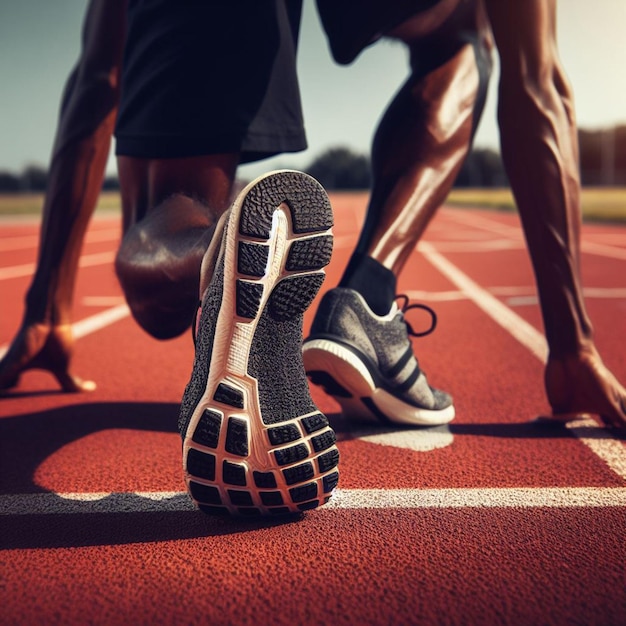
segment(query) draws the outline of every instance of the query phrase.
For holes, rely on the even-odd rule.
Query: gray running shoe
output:
[[[416,336],[404,319],[403,311],[395,303],[387,316],[375,315],[358,292],[347,288],[335,288],[326,293],[321,302],[313,323],[310,335],[303,344],[303,357],[306,370],[312,382],[321,386],[339,402],[345,415],[361,419],[415,425],[438,425],[450,422],[455,414],[452,398],[446,393],[430,387],[414,355],[409,333]]]
[[[198,324],[194,367],[183,398],[178,423],[183,440],[183,462],[186,485],[193,499],[205,513],[247,515],[297,513],[326,503],[338,482],[338,453],[334,431],[312,401],[302,359],[302,316],[321,287],[332,250],[332,213],[327,196],[317,181],[300,172],[280,171],[260,177],[243,190],[216,231],[215,244],[208,249],[201,270],[201,284],[204,290]]]

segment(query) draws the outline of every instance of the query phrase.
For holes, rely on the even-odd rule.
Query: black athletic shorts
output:
[[[213,154],[241,152],[241,162],[250,162],[284,152],[293,152],[307,149],[296,67],[296,51],[302,5],[300,0],[131,0],[128,12],[128,26],[122,74],[121,98],[116,128],[116,154],[143,158],[178,158]]]
[[[333,57],[337,63],[348,64],[355,60],[362,50],[379,39],[386,33],[412,16],[437,4],[441,0],[317,0],[318,11],[324,28]]]

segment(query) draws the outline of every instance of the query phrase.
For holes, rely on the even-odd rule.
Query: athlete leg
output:
[[[142,328],[155,337],[162,339],[173,337],[185,331],[191,324],[197,304],[201,261],[211,239],[214,226],[219,217],[229,206],[239,155],[235,153],[176,159],[141,159],[125,156],[118,156],[118,168],[122,192],[123,224],[124,235],[116,260],[116,271],[133,315]]]
[[[7,353],[0,363],[0,389],[7,389],[17,384],[22,371],[34,368],[50,370],[65,391],[76,391],[94,388],[92,383],[87,383],[70,373],[69,366],[73,345],[71,326],[71,309],[80,252],[85,233],[100,192],[110,146],[118,100],[119,76],[125,32],[126,2],[108,2],[104,0],[91,0],[84,21],[81,55],[65,87],[50,165],[48,186],[44,202],[40,249],[35,273],[26,297],[26,306],[22,324]]]
[[[158,10],[137,2],[129,13],[129,33],[125,51],[122,96],[116,130],[116,145],[123,208],[124,236],[116,260],[116,271],[133,315],[142,328],[157,338],[175,337],[189,327],[197,306],[201,260],[211,239],[214,224],[230,205],[232,188],[238,164],[305,147],[295,63],[295,51],[300,3],[281,1],[253,3],[244,14],[232,3],[195,3],[187,8],[164,0],[157,0]],[[157,39],[168,44],[155,50],[151,43]]]
[[[480,5],[463,3],[458,7],[445,2],[399,27],[391,35],[402,39],[410,49],[412,74],[388,108],[377,130],[372,147],[373,186],[364,225],[354,254],[342,280],[342,285],[360,290],[366,285],[373,285],[372,275],[380,275],[380,280],[376,281],[377,291],[370,299],[374,311],[382,315],[388,311],[395,296],[395,280],[434,214],[448,194],[469,149],[474,131],[481,112],[491,67],[489,34]],[[438,13],[449,12],[442,24]]]
[[[338,401],[347,416],[414,425],[437,425],[451,422],[455,413],[452,399],[447,393],[431,387],[413,352],[413,345],[403,315],[394,304],[396,279],[436,210],[444,200],[468,151],[481,106],[490,66],[488,30],[478,4],[443,2],[430,12],[419,14],[390,33],[406,42],[411,54],[411,75],[385,113],[373,142],[372,159],[374,182],[365,222],[357,246],[338,288],[330,291],[322,299],[304,347],[305,365],[312,381],[323,386]],[[451,11],[446,15],[436,14],[443,10]]]
[[[626,391],[604,365],[594,345],[592,328],[583,301],[580,270],[580,226],[581,220],[577,133],[572,93],[557,54],[556,35],[556,0],[525,0],[521,2],[506,2],[487,0],[487,7],[501,61],[501,76],[499,98],[499,120],[503,158],[519,210],[535,273],[549,349],[546,377],[547,394],[555,416],[565,416],[581,412],[597,413],[610,423],[626,425]]]

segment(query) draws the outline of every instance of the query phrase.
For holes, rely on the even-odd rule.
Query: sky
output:
[[[66,79],[78,55],[82,20],[87,0],[0,0],[0,169],[17,173],[30,164],[47,165],[53,141],[61,92]],[[309,148],[305,152],[277,157],[241,168],[242,175],[250,177],[278,167],[304,168],[318,155],[330,147],[346,146],[359,153],[368,153],[373,130],[386,105],[407,76],[408,68],[405,50],[401,44],[384,41],[369,48],[349,67],[340,67],[333,62],[317,17],[314,0],[305,0],[298,58],[298,66]],[[601,129],[626,122],[626,0],[561,0],[558,12],[558,39],[561,57],[573,86],[579,126],[589,129]],[[477,147],[499,148],[496,115],[497,61],[484,113],[475,141]],[[115,158],[111,156],[107,169],[109,174],[115,173]]]

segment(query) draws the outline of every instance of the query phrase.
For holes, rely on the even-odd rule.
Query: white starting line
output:
[[[562,487],[548,488],[487,488],[431,489],[337,489],[329,502],[318,510],[347,509],[352,510],[385,509],[506,508],[518,509],[541,508],[587,508],[626,507],[626,488],[584,487],[580,488]],[[79,514],[102,514],[180,512],[195,511],[195,507],[186,492],[157,491],[153,492],[115,493],[56,493],[12,494],[0,496],[0,516]]]
[[[25,264],[0,268],[0,280],[5,280],[23,277],[28,277],[33,275],[36,269],[36,265],[32,263]],[[108,264],[114,261],[116,253],[113,251],[82,255],[78,263],[80,267],[90,267],[100,265]]]

